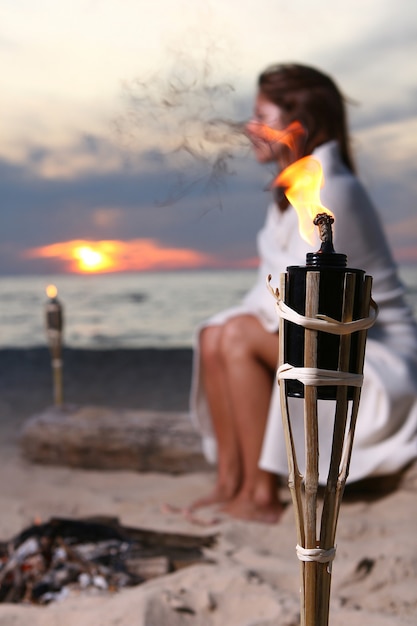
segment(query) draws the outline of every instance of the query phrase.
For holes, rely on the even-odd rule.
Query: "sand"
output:
[[[214,474],[207,472],[175,476],[157,473],[87,471],[30,464],[20,455],[19,432],[27,417],[50,403],[50,384],[47,357],[42,351],[0,351],[0,464],[0,539],[9,539],[38,518],[46,521],[53,516],[80,517],[99,514],[117,516],[121,523],[131,526],[199,534],[217,532],[217,544],[206,552],[213,562],[195,565],[116,593],[100,592],[82,592],[44,606],[0,604],[0,626],[111,626],[296,626],[299,622],[299,566],[295,554],[296,537],[292,505],[288,505],[279,524],[271,526],[226,519],[211,527],[195,526],[180,515],[162,512],[161,504],[168,502],[183,506],[209,488]],[[342,506],[337,535],[337,554],[333,566],[330,625],[403,626],[417,624],[417,580],[416,522],[417,467],[412,465],[397,484],[375,491],[375,485],[347,495]],[[88,355],[74,351],[67,360],[67,389],[72,401],[98,403],[140,408],[184,410],[186,406],[190,371],[190,352],[178,351],[98,353]],[[157,370],[164,382],[163,395],[154,377],[151,390],[145,390]],[[134,375],[137,381],[134,391],[129,391]],[[283,486],[282,495],[289,502],[288,490]]]

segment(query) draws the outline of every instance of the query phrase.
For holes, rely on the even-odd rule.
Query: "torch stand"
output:
[[[55,285],[50,285],[47,289],[47,294],[49,294],[49,298],[46,305],[45,316],[47,338],[50,352],[53,377],[53,388],[54,402],[55,406],[62,407],[63,402],[62,357],[62,340],[63,318],[63,308],[56,296],[57,292]]]
[[[297,531],[297,555],[300,561],[301,589],[301,626],[328,626],[331,574],[331,563],[335,556],[335,539],[337,522],[344,489],[348,474],[361,388],[367,330],[375,321],[376,307],[371,299],[372,279],[360,270],[343,269],[337,280],[341,283],[341,294],[332,294],[327,285],[320,283],[326,280],[325,273],[316,267],[308,268],[287,268],[287,272],[281,275],[280,290],[271,290],[278,303],[280,319],[280,346],[278,379],[289,472],[289,486],[294,506]],[[327,482],[324,491],[321,519],[318,525],[319,454],[318,402],[320,398],[333,400],[335,407],[332,447]],[[300,472],[292,430],[288,397],[303,397],[304,407],[305,458],[305,475]],[[301,313],[288,305],[288,291],[294,291],[288,271],[294,269],[304,269],[302,296],[304,301]],[[293,365],[287,362],[289,354],[288,345],[291,341],[294,330],[302,337],[301,362]],[[322,313],[322,299],[329,299],[329,295],[340,299],[339,320]],[[328,359],[328,350],[323,348],[323,342],[329,341],[329,335],[331,341],[336,342],[335,367],[323,367],[322,361]]]
[[[53,394],[55,406],[61,407],[63,404],[63,382],[62,371],[63,367],[62,356],[62,340],[61,336],[62,334],[60,330],[52,329],[48,329],[47,333],[50,353],[53,378]]]

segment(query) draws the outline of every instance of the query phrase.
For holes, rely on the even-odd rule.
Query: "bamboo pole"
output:
[[[339,476],[335,496],[335,500],[333,504],[334,516],[333,522],[332,537],[329,541],[334,545],[336,533],[336,527],[342,501],[344,489],[348,475],[353,445],[354,436],[361,394],[361,387],[354,387],[353,398],[350,420],[347,431],[345,443],[341,459]],[[362,294],[362,303],[360,315],[363,319],[369,315],[371,299],[372,277],[365,276]],[[358,332],[356,372],[362,375],[364,363],[367,333],[367,329]],[[330,601],[330,581],[328,582],[329,588],[325,591]]]
[[[340,475],[340,481],[345,483],[348,475],[351,457],[355,430],[361,393],[361,387],[356,387],[354,390],[352,410],[342,461],[342,467]],[[364,365],[365,353],[367,334],[367,329],[358,332],[357,360],[356,367],[357,373],[362,374]],[[367,275],[365,277],[363,289],[361,317],[368,317],[370,308],[371,302],[372,277]],[[337,505],[340,508],[342,498],[339,497]]]
[[[317,499],[319,476],[319,452],[317,406],[317,386],[305,386],[304,399],[305,449],[306,453],[305,464],[305,543],[304,547],[308,549],[317,549]],[[307,560],[304,564],[305,612],[305,626],[316,626],[317,603],[316,592],[316,584],[317,562]],[[314,317],[319,313],[319,297],[320,271],[309,271],[306,277],[306,297],[305,316]],[[305,329],[304,350],[304,367],[313,368],[317,366],[317,330]]]
[[[63,368],[62,359],[62,334],[60,330],[52,328],[47,330],[51,359],[51,363],[53,384],[53,397],[55,406],[61,407],[63,404],[63,381],[62,372]]]
[[[289,472],[288,477],[288,484],[290,491],[294,508],[298,545],[305,546],[305,539],[304,516],[302,497],[302,475],[299,469],[296,454],[291,425],[288,406],[288,400],[285,387],[284,379],[280,384],[280,393],[281,409],[287,456]],[[305,608],[304,563],[300,561],[300,596],[301,618],[301,626],[305,626]],[[284,364],[284,348],[285,342],[284,319],[280,316],[279,331],[279,365]],[[286,282],[287,275],[283,273],[280,277],[280,297],[285,302]]]
[[[53,378],[54,398],[54,402],[55,406],[61,407],[63,404],[63,391],[62,368],[62,357],[52,359]]]
[[[327,482],[324,494],[319,545],[321,549],[328,550],[334,547],[338,513],[337,501],[342,495],[344,486],[339,479],[340,467],[345,439],[348,410],[348,388],[345,384],[337,387],[334,427],[330,462]],[[317,593],[318,601],[318,626],[327,626],[329,618],[329,612],[331,577],[331,569],[327,563],[318,563]],[[344,280],[344,286],[341,321],[346,323],[352,321],[355,294],[356,274],[346,273]],[[349,370],[351,343],[351,334],[341,336],[339,347],[338,370],[345,372]]]

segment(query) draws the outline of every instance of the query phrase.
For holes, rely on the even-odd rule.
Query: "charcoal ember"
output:
[[[8,558],[2,558],[2,565],[0,573],[0,585],[8,574],[20,568],[20,567],[27,559],[40,552],[40,542],[35,538],[30,537],[26,539],[14,549],[10,545]]]

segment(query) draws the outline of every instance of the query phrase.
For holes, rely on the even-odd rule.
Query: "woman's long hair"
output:
[[[347,117],[345,107],[345,99],[332,79],[318,70],[311,67],[298,64],[279,64],[268,67],[259,77],[258,86],[261,93],[283,110],[287,125],[293,121],[297,120],[307,129],[307,135],[304,151],[299,157],[311,154],[316,147],[325,142],[334,139],[338,141],[343,161],[351,171],[355,171],[354,161],[352,157],[347,126]]]

